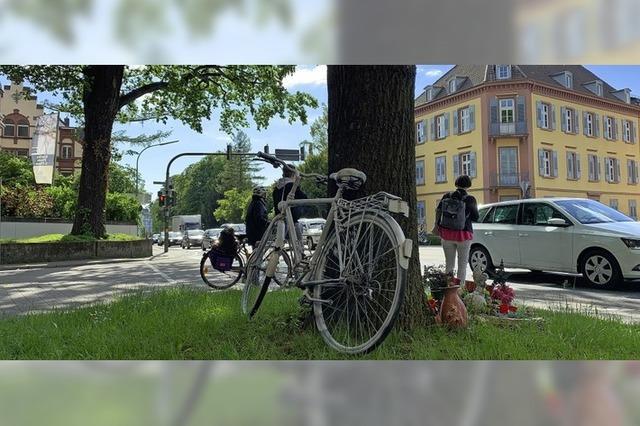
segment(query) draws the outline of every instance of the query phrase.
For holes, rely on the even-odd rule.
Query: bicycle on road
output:
[[[292,254],[292,284],[303,291],[302,302],[312,305],[316,326],[326,343],[338,351],[353,354],[370,352],[384,340],[393,327],[401,307],[407,282],[407,273],[413,241],[406,239],[400,227],[389,213],[400,213],[408,216],[408,204],[396,196],[382,192],[371,196],[351,201],[342,198],[344,192],[358,189],[366,182],[366,174],[355,169],[343,169],[328,176],[336,182],[338,189],[335,198],[307,199],[293,199],[302,178],[311,178],[326,185],[328,177],[314,174],[301,174],[294,167],[269,154],[259,153],[257,159],[278,167],[288,168],[294,172],[294,184],[287,198],[278,205],[280,213],[275,216],[248,262],[246,281],[242,297],[242,310],[249,318],[253,318],[277,275],[277,271],[288,246]],[[310,258],[302,255],[303,245],[296,235],[292,213],[293,206],[330,205],[326,223],[316,248]]]

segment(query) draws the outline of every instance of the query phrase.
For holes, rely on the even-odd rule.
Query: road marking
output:
[[[148,263],[146,264],[163,278],[170,284],[177,284],[177,281],[173,279],[154,265],[152,263]]]

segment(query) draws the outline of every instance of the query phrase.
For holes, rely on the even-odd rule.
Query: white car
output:
[[[298,221],[302,228],[302,237],[305,244],[310,250],[314,250],[319,240],[323,230],[326,220],[322,218],[302,218]]]
[[[640,279],[640,223],[599,202],[588,199],[570,198],[544,198],[509,201],[481,206],[479,223],[474,223],[474,237],[469,256],[469,262],[472,270],[478,265],[489,272],[503,261],[505,267],[529,269],[533,271],[544,271],[582,274],[588,283],[594,287],[613,288],[624,280]]]

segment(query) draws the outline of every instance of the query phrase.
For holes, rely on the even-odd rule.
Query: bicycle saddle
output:
[[[338,185],[343,185],[350,189],[356,190],[360,188],[366,181],[366,174],[356,169],[352,168],[344,168],[336,172],[331,174],[329,177],[337,182]]]

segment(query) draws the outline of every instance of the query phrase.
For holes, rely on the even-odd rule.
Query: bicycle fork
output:
[[[277,223],[275,244],[275,248],[269,257],[266,270],[266,277],[272,278],[274,277],[279,263],[280,253],[284,246],[285,234],[285,224],[283,220]]]

